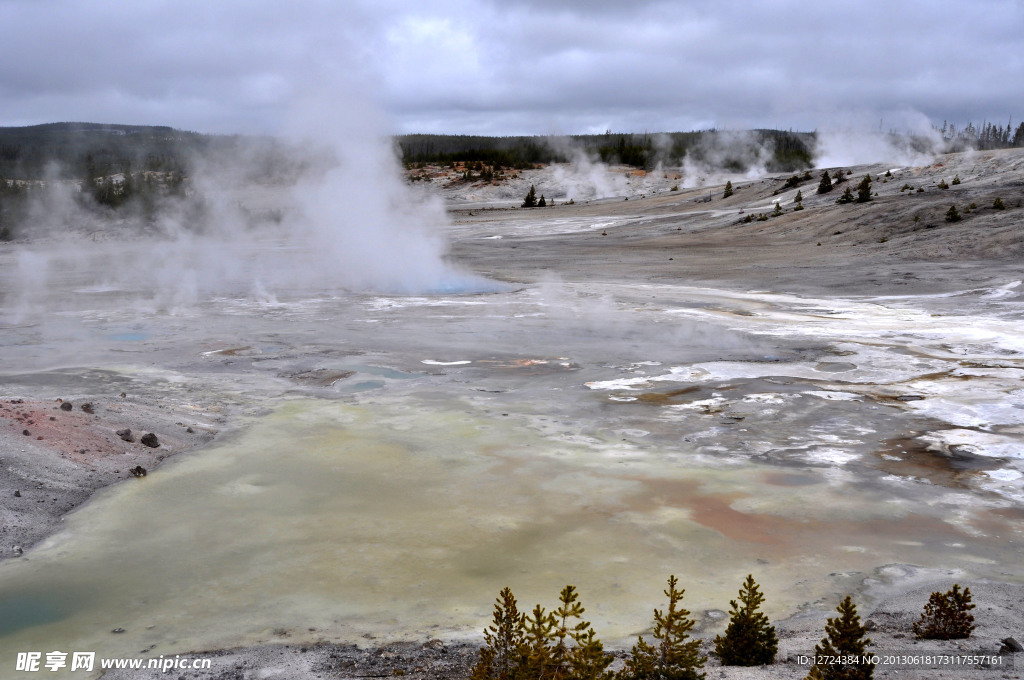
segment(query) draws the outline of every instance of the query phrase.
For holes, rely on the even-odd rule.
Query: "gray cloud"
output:
[[[1024,115],[1024,7],[1019,0],[977,0],[973,3],[863,0],[859,3],[690,1],[442,0],[426,3],[403,0],[344,2],[307,0],[285,3],[258,0],[102,2],[98,0],[0,0],[0,125],[68,120],[160,124],[212,132],[276,132],[283,127],[293,98],[330,89],[332,98],[378,100],[395,130],[505,134],[618,130],[676,130],[711,126],[820,128],[855,121],[891,126],[915,110],[936,121],[998,120]]]

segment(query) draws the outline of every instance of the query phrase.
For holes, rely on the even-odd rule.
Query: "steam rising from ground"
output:
[[[684,158],[682,170],[684,188],[692,188],[720,184],[728,180],[752,180],[768,175],[767,166],[772,157],[773,151],[770,141],[762,140],[752,131],[720,131],[715,134],[703,136],[695,149]]]
[[[302,255],[307,267],[290,270],[289,274],[304,278],[310,269],[338,287],[362,290],[370,289],[401,293],[457,292],[473,289],[495,290],[497,286],[453,269],[444,260],[446,245],[440,233],[448,218],[441,197],[412,192],[401,178],[399,165],[386,130],[376,123],[381,115],[366,104],[358,104],[341,114],[347,119],[340,127],[342,135],[329,141],[334,165],[298,183],[293,190],[295,221],[294,228],[299,242],[315,245]],[[322,144],[322,130],[339,130],[338,109],[315,102],[305,106],[295,118],[289,135],[300,147]]]
[[[886,133],[882,129],[885,119],[878,121],[878,127],[874,129],[866,115],[850,114],[846,120],[837,122],[817,133],[817,147],[815,151],[815,166],[824,168],[883,162],[904,166],[925,165],[932,161],[935,155],[943,152],[945,143],[940,133],[923,114],[911,110],[890,115],[889,124],[895,126]]]
[[[30,239],[17,256],[17,271],[9,273],[7,308],[20,310],[19,317],[42,305],[49,273],[106,270],[104,281],[81,281],[87,290],[130,291],[138,301],[166,309],[214,296],[255,296],[272,299],[281,294],[372,290],[399,294],[494,291],[501,286],[448,265],[442,229],[447,219],[442,199],[413,193],[400,178],[399,164],[378,113],[367,103],[328,106],[321,102],[308,102],[298,108],[285,140],[295,158],[284,159],[295,170],[289,180],[253,184],[249,164],[253,159],[243,152],[230,164],[195,158],[184,198],[163,197],[145,215],[141,208],[104,212],[89,208],[74,183],[51,180],[31,197],[20,234]]]
[[[559,198],[565,201],[583,201],[624,195],[627,190],[627,184],[620,174],[611,172],[609,166],[599,160],[578,145],[574,144],[570,138],[552,136],[547,139],[547,144],[571,161],[567,164],[554,165],[551,183],[557,190],[551,194],[553,198]]]

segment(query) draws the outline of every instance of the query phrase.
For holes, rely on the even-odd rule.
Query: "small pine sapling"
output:
[[[857,188],[857,195],[856,202],[861,203],[868,202],[872,200],[871,180],[870,175],[866,175],[859,184]]]
[[[953,185],[957,185],[961,184],[961,180],[957,173],[951,183]]]
[[[523,202],[522,207],[527,208],[537,207],[537,202],[536,193],[534,185],[531,185],[530,189],[525,197]]]
[[[776,201],[774,209],[772,213],[771,213],[773,217],[776,216],[781,216],[783,213],[780,203]]]
[[[560,593],[558,608],[552,612],[555,622],[553,633],[554,644],[552,649],[553,669],[552,677],[564,677],[567,668],[570,651],[568,640],[572,638],[573,634],[588,627],[589,623],[581,619],[585,609],[578,600],[578,594],[573,585],[567,585]],[[575,624],[570,624],[570,619],[577,619]]]
[[[949,209],[945,214],[945,218],[947,222],[956,222],[962,220],[962,217],[959,211],[955,205],[951,205]]]
[[[664,591],[669,600],[668,610],[654,610],[654,627],[653,636],[657,642],[650,645],[640,636],[623,668],[616,677],[622,680],[704,680],[705,674],[700,672],[707,659],[699,653],[700,640],[688,640],[690,632],[696,623],[689,617],[690,612],[679,605],[686,591],[677,589],[678,579],[673,575],[668,578],[668,589]]]
[[[500,593],[494,606],[493,623],[484,630],[485,645],[480,651],[480,659],[473,669],[472,680],[510,680],[518,676],[518,670],[523,665],[527,650],[526,641],[525,616],[519,613],[516,600],[510,589],[506,587]]]
[[[937,186],[939,189],[946,190],[950,187],[949,186],[945,181],[946,180],[941,180],[938,184]]]
[[[556,623],[554,615],[547,612],[538,604],[524,620],[526,635],[526,655],[521,668],[523,678],[546,678],[550,677],[553,658],[553,650],[552,645]]]
[[[959,584],[954,584],[953,588],[945,593],[933,592],[918,622],[913,623],[913,631],[919,639],[961,639],[970,637],[975,627],[973,615],[968,612],[977,606],[971,602],[971,595],[969,587],[961,592]]]
[[[551,652],[552,660],[549,677],[555,680],[562,678],[571,678],[575,680],[600,680],[607,677],[606,669],[615,658],[611,655],[606,653],[589,622],[582,619],[585,609],[578,600],[578,594],[574,586],[568,585],[560,592],[560,606],[552,613],[555,623],[552,633],[553,646]]]
[[[739,604],[736,600],[730,601],[731,611],[730,622],[724,635],[715,637],[715,653],[720,659],[723,666],[750,666],[772,664],[779,646],[774,627],[770,625],[767,616],[758,610],[765,598],[752,576],[749,574],[739,592]]]
[[[734,193],[733,187],[731,181],[727,181],[724,190],[723,195],[723,199],[732,196]]]
[[[821,671],[819,666],[813,665],[810,670],[803,680],[822,680],[824,676]]]
[[[845,657],[859,662],[845,664],[839,663],[816,665],[820,677],[824,680],[869,680],[873,678],[874,664],[870,661],[867,647],[871,642],[870,638],[865,638],[866,628],[860,624],[860,618],[851,597],[847,596],[837,608],[840,616],[836,618],[829,618],[825,627],[826,637],[822,639],[821,644],[815,646],[815,658],[828,658]]]
[[[842,196],[835,202],[838,204],[846,204],[854,202],[855,199],[851,190],[850,187],[846,187]]]
[[[824,171],[820,180],[817,191],[818,194],[822,194],[827,193],[831,191],[833,187],[830,175],[829,175],[828,171]]]
[[[994,201],[992,207],[997,210],[1004,210],[1005,206],[1001,198],[997,197]]]

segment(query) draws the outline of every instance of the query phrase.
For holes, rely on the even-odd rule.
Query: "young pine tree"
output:
[[[530,189],[523,202],[522,207],[528,208],[537,207],[537,200],[535,188],[532,184]]]
[[[494,606],[493,623],[484,630],[485,645],[480,651],[480,659],[473,669],[472,680],[510,680],[519,677],[519,669],[523,665],[526,654],[526,641],[525,616],[519,613],[516,600],[510,589],[506,587],[500,593]]]
[[[605,652],[603,645],[596,637],[593,628],[588,628],[584,634],[578,635],[575,639],[577,644],[570,662],[570,677],[574,680],[612,680],[612,675],[607,669],[615,657]]]
[[[730,622],[723,636],[717,636],[715,640],[715,653],[720,659],[723,666],[750,666],[772,664],[779,646],[774,627],[770,625],[767,616],[758,610],[765,598],[752,576],[749,574],[739,592],[739,602],[730,600],[731,612]]]
[[[695,621],[689,617],[690,612],[679,605],[686,590],[677,590],[678,581],[673,574],[668,580],[668,589],[664,591],[669,600],[668,610],[654,610],[654,637],[658,642],[650,645],[640,637],[624,667],[616,677],[621,680],[703,680],[706,674],[699,672],[707,659],[699,654],[699,640],[688,640],[689,632],[695,625]]]
[[[842,664],[836,663],[816,666],[819,676],[824,680],[869,680],[873,678],[874,664],[864,661],[869,655],[866,648],[872,640],[864,637],[867,629],[860,624],[860,618],[851,597],[847,596],[836,609],[841,616],[828,619],[825,629],[827,637],[823,638],[821,644],[815,646],[815,657],[857,657],[859,663]]]
[[[863,203],[871,201],[872,199],[871,180],[870,175],[866,175],[859,184],[857,188],[857,195],[856,202]]]
[[[602,643],[597,638],[589,622],[582,619],[585,609],[579,601],[575,586],[567,585],[560,593],[560,606],[552,613],[555,623],[552,633],[551,661],[549,677],[553,680],[572,678],[574,680],[599,680],[607,676],[606,669],[613,659],[611,655],[605,654]]]
[[[969,637],[974,629],[974,617],[968,612],[976,606],[971,601],[970,588],[965,588],[961,593],[959,584],[954,584],[953,588],[945,593],[933,592],[918,622],[914,622],[913,629],[916,637],[923,639],[960,639]]]
[[[820,182],[818,186],[817,193],[820,194],[828,193],[832,190],[833,186],[830,175],[827,170],[823,172]]]
[[[958,210],[955,205],[951,205],[949,209],[945,214],[945,218],[947,222],[956,222],[962,220],[962,216]]]
[[[734,193],[733,187],[731,181],[727,181],[724,190],[723,195],[723,199],[732,196]]]
[[[854,202],[855,199],[849,186],[847,186],[844,191],[841,197],[837,199],[836,203],[841,204],[846,204]]]
[[[526,635],[526,655],[521,668],[521,677],[530,679],[543,678],[550,678],[553,665],[553,643],[555,632],[556,620],[553,614],[547,612],[538,604],[524,620]]]

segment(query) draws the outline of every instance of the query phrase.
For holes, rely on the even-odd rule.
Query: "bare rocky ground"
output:
[[[734,182],[735,195],[722,199],[721,185],[674,189],[680,178],[670,172],[649,177],[617,169],[609,170],[622,178],[619,194],[534,210],[516,208],[531,183],[559,197],[557,169],[532,170],[503,185],[444,185],[455,217],[451,258],[483,274],[511,281],[533,282],[553,274],[565,280],[627,280],[799,292],[896,295],[964,289],[1024,275],[1024,151],[1015,150],[949,155],[917,168],[874,165],[851,168],[850,187],[870,172],[877,195],[869,204],[836,205],[843,186],[826,195],[815,194],[820,170],[800,186],[805,210],[793,211],[796,187],[783,189],[786,176]],[[5,384],[0,399],[0,555],[8,559],[54,532],[61,517],[107,484],[145,482],[129,471],[137,465],[152,471],[167,455],[199,447],[230,423],[230,414],[211,404],[198,404],[177,398],[123,396],[115,380],[88,392],[72,393],[26,380],[24,384]],[[449,640],[380,645],[369,639],[365,647],[329,645],[265,645],[243,649],[195,653],[213,661],[210,671],[110,671],[105,678],[272,679],[381,677],[464,678],[475,660],[476,646]],[[1010,584],[972,583],[978,628],[970,640],[944,643],[914,642],[910,629],[932,590],[946,590],[951,583],[929,583],[885,601],[862,617],[872,621],[875,653],[912,654],[920,650],[997,655],[1005,637],[1024,640],[1024,588]],[[813,612],[777,622],[781,641],[780,661],[769,667],[750,669],[720,668],[709,660],[708,678],[803,678],[808,669],[795,662],[796,655],[810,652],[822,635],[827,612]],[[1024,678],[1024,654],[1002,654],[1002,665],[937,668],[878,667],[875,678]],[[459,238],[461,227],[490,230],[492,238]],[[957,223],[944,220],[950,205],[956,205],[965,218]],[[138,439],[150,431],[158,436],[160,447],[145,447]],[[771,213],[777,200],[783,213],[760,221],[755,216]],[[131,428],[135,441],[127,442],[116,433]],[[716,629],[702,634],[709,652]],[[1006,210],[992,208],[995,198],[1003,200]]]
[[[144,477],[170,455],[194,448],[212,439],[218,430],[216,413],[202,413],[190,405],[159,403],[151,398],[141,398],[123,393],[66,394],[54,398],[22,397],[15,394],[0,395],[0,515],[0,555],[13,558],[57,530],[63,516],[87,500],[96,491],[111,484],[129,480],[144,482]]]

